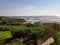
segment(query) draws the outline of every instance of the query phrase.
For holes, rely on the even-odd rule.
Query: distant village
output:
[[[41,24],[39,23],[55,23],[59,24],[60,23],[60,19],[58,18],[28,18],[30,19],[24,18],[26,21],[25,23],[29,23],[33,24],[37,22],[37,23]]]

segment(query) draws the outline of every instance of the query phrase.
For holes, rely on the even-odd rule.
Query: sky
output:
[[[46,16],[44,15],[49,16],[60,16],[60,0],[0,0],[0,16]]]

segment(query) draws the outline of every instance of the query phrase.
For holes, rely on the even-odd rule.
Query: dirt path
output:
[[[54,40],[51,36],[50,38],[40,45],[49,45],[54,42]]]

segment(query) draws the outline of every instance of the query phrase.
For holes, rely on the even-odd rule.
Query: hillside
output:
[[[24,23],[26,21],[24,19],[20,19],[7,17],[1,16],[0,19],[0,24],[4,24],[11,25],[18,25]]]
[[[38,23],[31,24],[31,23],[21,24],[27,21],[26,20],[22,18],[20,18],[19,19],[14,17],[13,19],[12,17],[5,17],[5,16],[2,16],[0,17],[0,45],[15,45],[16,44],[16,45],[38,45],[38,44],[41,44],[51,37],[54,39],[54,43],[50,45],[59,45],[60,44],[60,36],[59,35],[60,35],[60,25],[56,23],[46,23],[45,22],[40,24],[40,25],[39,22]],[[36,20],[36,18],[32,18],[34,22]],[[38,18],[40,21],[41,19]],[[43,19],[45,19],[44,17]],[[46,18],[47,19],[48,17]],[[48,20],[50,20],[48,19]],[[31,18],[30,18],[31,19]],[[55,18],[54,18],[55,19]],[[58,19],[59,19],[59,18]],[[52,20],[52,19],[51,19]],[[43,20],[42,20],[43,21]],[[45,21],[45,20],[44,20]]]
[[[22,19],[26,19],[27,22],[31,22],[32,23],[36,22],[47,23],[58,23],[59,25],[60,21],[60,17],[56,16],[9,16],[12,18]]]

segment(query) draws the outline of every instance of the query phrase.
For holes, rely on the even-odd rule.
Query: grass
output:
[[[10,31],[0,31],[0,41],[2,39],[11,38],[12,36]]]
[[[20,26],[7,26],[9,25],[5,26],[0,25],[0,29],[4,30],[7,31],[5,30],[12,31],[16,31],[23,30],[27,29],[27,27],[22,25]]]

